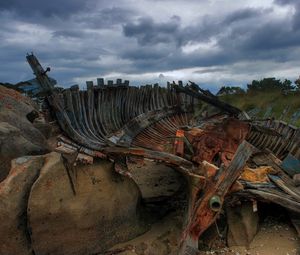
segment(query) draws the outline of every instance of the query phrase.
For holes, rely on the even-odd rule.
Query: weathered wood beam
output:
[[[50,68],[48,68],[47,67],[46,72],[43,68],[36,57],[32,54],[28,54],[26,57],[26,58],[34,73],[38,81],[41,85],[44,92],[51,92],[54,88],[54,87],[46,73],[48,71],[50,71]]]
[[[218,97],[215,96],[210,93],[200,93],[199,90],[199,86],[197,89],[193,89],[193,90],[186,86],[187,87],[182,87],[177,85],[173,85],[176,91],[179,92],[184,93],[191,96],[195,98],[197,98],[220,109],[223,111],[224,111],[235,116],[236,116],[243,112],[239,109],[229,104],[219,100]]]
[[[282,190],[294,198],[300,203],[300,192],[295,186],[289,185],[282,180],[279,176],[269,175],[268,176],[271,180],[273,182]]]
[[[254,157],[253,158],[254,163],[258,165],[258,166],[262,165],[266,165],[270,166],[276,170],[278,174],[278,175],[277,179],[276,177],[269,176],[274,183],[280,188],[300,201],[300,189],[295,186],[293,181],[287,173],[280,167],[281,163],[281,160],[276,157],[275,155],[270,152],[266,152],[261,154]]]
[[[300,213],[300,203],[293,199],[292,197],[285,193],[274,189],[265,189],[261,190],[253,189],[248,189],[235,194],[245,198],[261,200],[262,200],[269,203],[273,203],[277,204],[294,212],[299,213]]]
[[[107,147],[100,151],[109,156],[110,158],[110,156],[114,158],[117,156],[138,156],[150,159],[161,161],[174,167],[181,172],[186,175],[194,175],[194,166],[192,162],[178,156],[169,153],[163,152],[154,151],[141,148],[135,148],[129,147],[131,148],[119,147]]]
[[[245,140],[238,148],[233,159],[228,167],[223,169],[219,169],[218,173],[208,180],[202,193],[203,194],[193,207],[193,211],[183,235],[181,246],[179,253],[180,255],[189,254],[187,250],[197,250],[198,246],[198,240],[200,236],[216,219],[220,212],[226,195],[233,184],[241,174],[248,159],[257,149],[247,142]]]

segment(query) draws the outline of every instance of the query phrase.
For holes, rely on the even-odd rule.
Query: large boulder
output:
[[[128,164],[129,169],[132,175],[133,180],[136,182],[142,194],[142,197],[147,200],[148,199],[150,200],[154,198],[165,197],[170,197],[177,193],[183,184],[183,180],[181,175],[175,170],[161,163],[154,162],[149,160],[144,160],[143,165],[135,164]]]
[[[46,143],[39,143],[35,142],[34,138],[29,140],[25,137],[23,132],[18,128],[6,122],[0,122],[0,163],[1,161],[0,168],[0,182],[5,179],[8,174],[9,170],[11,166],[11,160],[18,157],[26,155],[35,155],[42,154],[47,152],[47,147]],[[37,131],[37,137],[40,135]]]
[[[22,157],[12,161],[12,167],[8,176],[4,181],[0,183],[0,241],[0,254],[11,255],[26,255],[31,254],[31,250],[29,234],[27,227],[27,202],[31,187],[33,183],[36,179],[43,164],[45,158],[37,156],[36,157],[30,156],[32,157]]]
[[[128,240],[140,234],[146,230],[144,226],[140,223],[137,208],[140,197],[140,192],[136,185],[131,179],[123,177],[113,171],[113,163],[103,160],[97,161],[92,165],[82,165],[75,168],[76,174],[70,173],[73,177],[76,176],[73,180],[76,194],[73,193],[67,171],[60,154],[56,153],[50,153],[46,160],[46,164],[43,167],[38,178],[32,187],[28,204],[28,224],[31,230],[31,236],[32,246],[36,254],[42,255],[49,254],[79,255],[92,254],[103,251],[115,244],[121,242]]]
[[[253,210],[253,202],[242,202],[241,204],[233,207],[229,206],[226,207],[227,221],[228,225],[227,242],[229,247],[236,246],[244,246],[248,248],[251,242],[257,233],[259,224],[259,219],[258,212]]]
[[[45,138],[41,132],[31,123],[27,117],[31,112],[37,111],[32,101],[28,98],[22,95],[17,91],[0,86],[0,163],[0,182],[8,175],[11,160],[18,157],[26,155],[33,155],[42,154],[48,151],[48,146]]]
[[[13,89],[7,88],[4,86],[0,85],[0,106],[8,110],[14,111],[17,113],[22,113],[26,115],[36,108],[36,107],[30,98],[22,95],[21,93]]]

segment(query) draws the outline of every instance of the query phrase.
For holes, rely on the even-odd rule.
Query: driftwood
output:
[[[253,199],[261,201],[268,203],[274,203],[279,205],[289,210],[294,215],[300,214],[300,189],[294,185],[293,181],[283,170],[280,166],[281,162],[276,156],[269,151],[258,153],[251,158],[252,162],[259,166],[267,165],[272,167],[277,173],[276,175],[268,175],[270,182],[266,183],[253,183],[245,181],[242,182],[244,186],[244,190],[233,194],[236,198],[231,199],[233,204],[238,198],[248,199],[249,200]],[[294,219],[295,227],[299,229],[299,219]]]

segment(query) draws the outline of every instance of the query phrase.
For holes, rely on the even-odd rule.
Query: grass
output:
[[[244,94],[222,95],[220,99],[248,112],[248,111],[257,108],[261,111],[255,116],[258,118],[263,118],[268,108],[272,107],[271,117],[273,117],[276,119],[280,119],[289,123],[293,113],[300,111],[300,91],[290,92],[286,95],[279,91],[260,91],[256,92],[248,92]],[[293,125],[300,126],[300,119]]]

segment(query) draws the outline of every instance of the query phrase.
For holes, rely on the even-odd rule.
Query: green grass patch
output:
[[[242,94],[224,95],[220,96],[220,99],[233,105],[247,112],[253,109],[257,108],[261,109],[261,110],[256,117],[262,118],[265,114],[267,110],[271,105],[272,109],[271,116],[277,119],[279,119],[281,116],[283,121],[290,122],[293,113],[300,110],[300,91],[290,92],[288,94],[284,94],[280,91],[260,91],[258,92],[249,92]],[[300,119],[295,124],[300,127]],[[288,106],[288,111],[284,113],[284,111]]]

